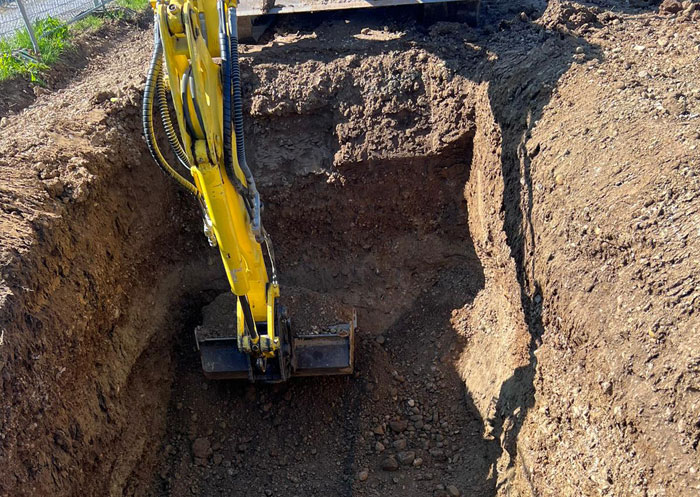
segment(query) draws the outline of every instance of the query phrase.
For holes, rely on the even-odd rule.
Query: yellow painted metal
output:
[[[276,283],[269,283],[261,246],[252,232],[251,223],[244,201],[230,180],[225,169],[223,153],[223,103],[220,66],[214,59],[220,57],[218,36],[219,22],[216,0],[159,0],[154,6],[160,28],[168,80],[183,146],[190,162],[195,184],[212,226],[231,288],[234,294],[247,297],[255,323],[265,323],[264,333],[259,336],[257,330],[250,330],[250,337],[246,336],[242,309],[239,301],[237,313],[239,344],[244,351],[265,357],[272,357],[279,348],[279,340],[275,335],[274,305],[280,291]],[[231,136],[234,172],[240,183],[247,187],[245,176],[239,165],[236,155],[235,136]]]

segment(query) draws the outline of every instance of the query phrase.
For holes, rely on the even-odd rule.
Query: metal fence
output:
[[[0,38],[8,37],[40,19],[51,17],[59,19],[69,23],[97,9],[102,8],[112,0],[0,0]]]

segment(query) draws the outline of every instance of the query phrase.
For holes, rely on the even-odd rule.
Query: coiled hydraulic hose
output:
[[[162,72],[162,47],[161,43],[158,19],[156,17],[154,27],[154,50],[147,77],[142,110],[142,120],[145,139],[149,150],[152,156],[161,169],[191,193],[197,195],[198,191],[192,182],[188,180],[178,173],[167,161],[163,156],[158,146],[154,131],[153,116],[154,96],[155,98],[157,84]]]
[[[222,79],[223,115],[223,145],[224,163],[229,179],[233,180],[236,176],[233,166],[231,135],[232,131],[231,122],[231,67],[230,63],[231,53],[231,47],[230,40],[226,30],[226,8],[223,0],[219,0],[217,6],[219,17],[219,40],[221,59],[221,66],[223,75]],[[244,192],[239,192],[242,196]]]
[[[161,71],[157,79],[157,84],[156,88],[158,99],[158,104],[165,133],[169,143],[178,160],[183,167],[189,170],[190,166],[189,161],[186,155],[174,128],[169,111],[164,81],[163,72]]]
[[[252,195],[256,195],[257,191],[252,173],[247,164],[245,151],[244,140],[242,102],[241,85],[238,49],[237,19],[236,8],[232,6],[229,10],[230,41],[231,45],[230,50],[230,60],[231,86],[233,101],[233,115],[237,155],[239,165],[244,174],[249,189]]]

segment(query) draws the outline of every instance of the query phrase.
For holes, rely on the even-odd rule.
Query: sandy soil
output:
[[[200,372],[192,333],[203,305],[225,291],[215,253],[205,247],[196,205],[156,171],[139,136],[139,101],[151,35],[136,28],[117,37],[119,48],[95,59],[60,90],[39,95],[35,103],[1,123],[3,185],[1,201],[2,295],[0,451],[1,495],[399,495],[403,496],[514,495],[695,495],[700,488],[698,454],[700,407],[698,312],[700,95],[696,4],[666,1],[663,5],[557,2],[548,5],[484,3],[484,26],[476,30],[460,22],[419,23],[410,9],[398,14],[385,11],[286,18],[259,45],[242,47],[249,152],[266,202],[265,221],[276,243],[282,285],[325,295],[358,310],[357,372],[353,377],[298,380],[276,387],[205,381]]]

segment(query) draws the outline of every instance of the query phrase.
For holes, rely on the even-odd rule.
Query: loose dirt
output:
[[[380,495],[425,496],[695,495],[700,487],[697,449],[700,438],[700,357],[698,329],[700,234],[698,38],[696,4],[667,1],[660,8],[644,4],[552,2],[548,5],[484,3],[480,29],[456,21],[422,25],[411,9],[286,17],[257,45],[242,46],[247,142],[265,202],[265,222],[277,248],[282,294],[317,296],[358,311],[357,370],[351,377],[305,378],[274,386],[204,380],[193,340],[205,304],[224,301],[228,291],[216,251],[206,247],[196,203],[159,174],[140,138],[140,94],[150,50],[151,34],[136,27],[115,37],[114,46],[67,82],[3,122],[0,167],[5,178],[0,195],[2,288],[0,344],[0,495]]]

